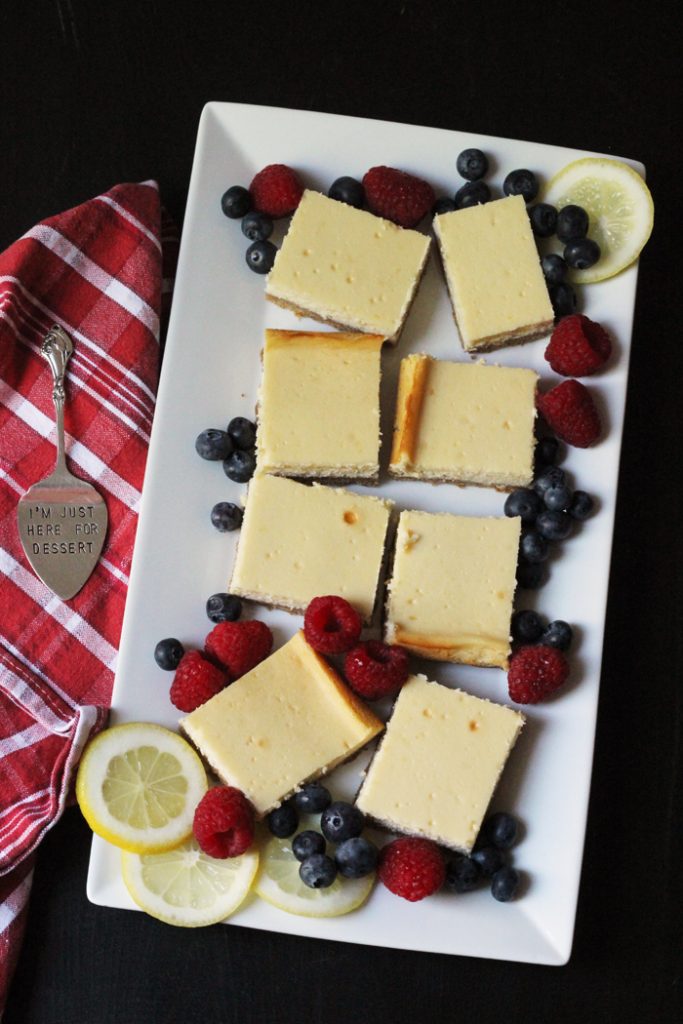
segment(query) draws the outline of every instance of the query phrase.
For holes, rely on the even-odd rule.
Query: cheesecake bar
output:
[[[453,310],[463,347],[467,351],[482,351],[533,339],[551,331],[554,315],[523,196],[513,195],[502,199],[439,215],[434,218],[434,230],[438,243]]]
[[[303,195],[266,282],[266,299],[300,314],[345,329],[380,334],[394,343],[399,336],[425,266],[430,246],[430,238],[416,231],[402,228],[389,221],[307,189]]]
[[[443,513],[436,514],[409,510],[402,513],[398,523],[392,577],[389,586],[385,632],[387,643],[399,644],[418,655],[436,660],[506,668],[510,649],[510,630],[521,520],[517,517],[466,517]]]
[[[401,361],[392,451],[389,471],[391,476],[460,484],[475,484],[505,489],[528,486],[533,478],[535,395],[538,376],[533,370],[443,361],[419,354],[409,356]]]
[[[353,694],[327,662],[310,647],[302,632],[297,632],[293,638],[264,661],[180,721],[180,727],[222,782],[240,789],[253,805],[258,816],[262,816],[278,805],[302,784],[323,774],[349,759],[383,729],[383,723]]]
[[[395,832],[421,836],[453,849],[468,853],[472,850],[489,803],[509,754],[524,723],[524,715],[509,708],[430,681],[423,675],[411,676],[400,691],[381,743],[370,765],[356,801],[358,807],[378,824]]]
[[[250,483],[234,568],[229,589],[233,594],[294,612],[303,612],[313,597],[332,594],[342,596],[352,604],[368,623],[372,619],[384,556],[385,543],[392,505],[390,501],[317,484],[307,485],[282,477],[265,475],[253,477]]]
[[[296,477],[377,482],[379,470],[380,424],[379,388],[382,336],[355,332],[303,332],[267,329],[263,354],[263,372],[258,404],[257,472]]]

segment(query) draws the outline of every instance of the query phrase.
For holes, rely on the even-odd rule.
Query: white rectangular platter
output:
[[[372,165],[387,164],[427,178],[439,195],[451,195],[459,184],[454,162],[462,149],[476,145],[490,156],[489,180],[498,196],[508,171],[527,166],[545,180],[570,161],[588,154],[574,150],[457,132],[301,111],[210,102],[202,113],[189,193],[172,314],[155,417],[113,697],[112,722],[150,720],[175,728],[179,716],[167,698],[171,675],[157,669],[152,655],[157,640],[175,635],[188,647],[201,647],[211,625],[204,611],[208,596],[227,589],[237,537],[215,531],[208,513],[218,500],[239,501],[246,488],[227,480],[219,463],[206,463],[195,454],[194,439],[205,427],[224,427],[234,415],[254,417],[264,327],[320,327],[264,301],[264,279],[249,270],[244,259],[247,243],[237,222],[224,218],[219,197],[232,183],[248,185],[255,172],[269,163],[285,163],[298,170],[306,185],[325,192],[338,175],[360,177]],[[637,272],[635,265],[614,279],[581,289],[579,309],[611,330],[617,347],[609,367],[591,382],[605,420],[606,436],[592,450],[569,449],[564,464],[575,485],[597,497],[597,512],[554,551],[548,582],[538,591],[518,591],[516,607],[536,608],[549,618],[564,618],[576,627],[570,682],[552,701],[525,709],[527,723],[491,805],[514,812],[525,826],[513,860],[526,879],[522,897],[506,905],[495,902],[486,889],[459,896],[440,894],[412,905],[377,886],[364,908],[343,918],[324,920],[292,916],[253,898],[229,921],[231,925],[382,946],[558,965],[567,962],[571,951],[589,794],[616,491]],[[433,255],[398,346],[383,349],[383,467],[386,463],[399,359],[412,350],[452,360],[465,360],[437,260]],[[492,490],[387,480],[385,471],[379,491],[402,507],[478,515],[502,515],[504,496]],[[135,909],[120,878],[119,851],[94,837],[88,880],[88,897],[99,905]],[[417,667],[431,678],[503,703],[508,701],[505,672],[425,661]],[[559,382],[543,359],[545,340],[497,351],[488,361],[537,369],[546,385]],[[246,612],[270,624],[278,646],[300,628],[301,618],[254,605]],[[331,778],[336,797],[352,796],[367,753]]]

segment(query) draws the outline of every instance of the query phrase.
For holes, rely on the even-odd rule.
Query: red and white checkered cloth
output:
[[[71,793],[75,767],[87,738],[105,722],[111,692],[157,386],[162,293],[169,294],[178,241],[163,216],[155,182],[118,185],[105,194],[35,226],[0,256],[0,1015],[21,945],[31,884],[34,851],[46,831],[58,820]],[[61,601],[34,575],[24,555],[16,524],[17,502],[26,489],[52,471],[56,455],[50,368],[39,350],[43,337],[54,323],[62,324],[75,343],[67,371],[65,425],[67,457],[76,476],[94,482],[105,498],[109,515],[108,535],[99,562],[83,589],[69,601]]]

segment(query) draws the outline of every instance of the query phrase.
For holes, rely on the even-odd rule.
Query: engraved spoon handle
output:
[[[57,440],[57,455],[55,471],[67,471],[65,456],[64,431],[64,408],[66,400],[64,381],[67,363],[73,351],[73,344],[71,338],[61,326],[55,324],[48,332],[41,346],[41,351],[51,368],[53,379],[53,390],[52,395],[56,416]]]

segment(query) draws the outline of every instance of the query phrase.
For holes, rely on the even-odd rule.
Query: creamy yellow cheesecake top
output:
[[[390,475],[507,488],[527,486],[533,479],[535,395],[538,376],[533,370],[442,361],[426,355],[409,355],[401,363],[390,471]]]
[[[383,723],[352,693],[326,661],[309,646],[302,632],[297,632],[292,639],[253,669],[180,721],[181,728],[223,782],[240,789],[251,802],[259,816],[266,814],[303,783],[333,769],[338,764],[351,757],[383,729]]]
[[[392,578],[388,586],[386,641],[402,645],[417,654],[431,659],[506,668],[510,649],[510,630],[521,520],[517,517],[466,517],[443,513],[429,513],[409,510],[402,512],[398,523]]]
[[[303,611],[313,597],[332,594],[342,596],[356,608],[366,621],[371,621],[376,599],[392,502],[372,496],[356,494],[344,489],[314,484],[310,486],[282,477],[263,475],[253,477],[249,486],[246,505],[230,587],[232,593],[292,611]]]
[[[552,329],[554,315],[523,197],[517,195],[436,216],[434,226],[456,321],[465,350],[488,349],[540,336]]]
[[[510,751],[524,723],[524,716],[517,711],[429,681],[422,675],[411,676],[400,691],[384,736],[368,770],[356,801],[362,811],[391,830],[424,836],[448,847],[469,853],[472,849],[491,798]]]
[[[380,420],[379,389],[382,336],[355,332],[306,332],[267,329],[263,354],[263,372],[258,404],[257,471],[291,476],[375,479],[379,472]]]
[[[389,221],[307,189],[303,195],[266,282],[266,298],[300,313],[342,328],[380,334],[392,341],[397,340],[425,265],[430,245],[429,238],[419,232],[402,228]]]

